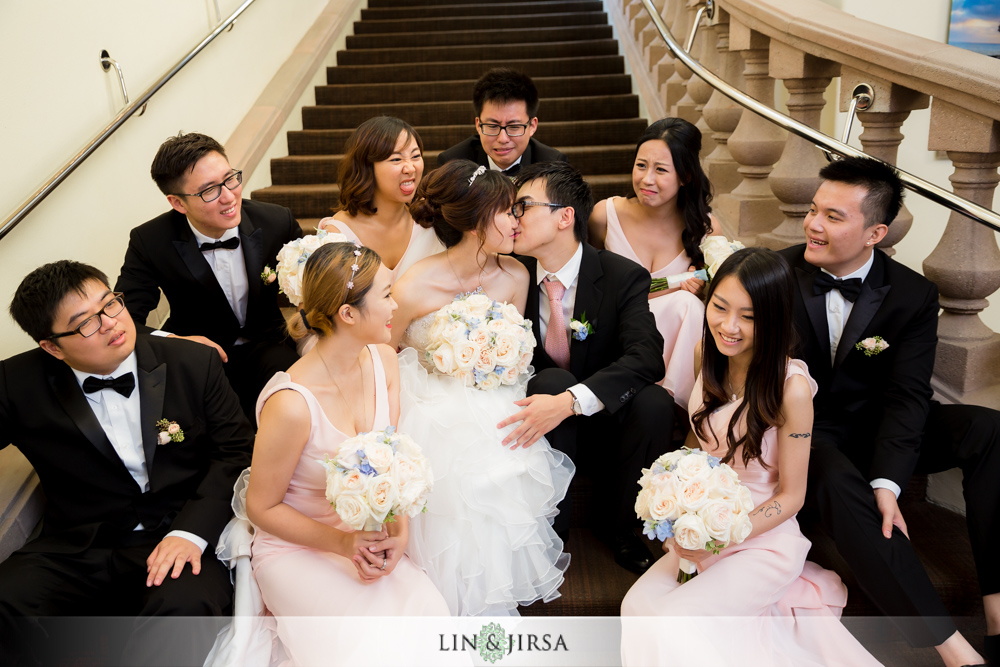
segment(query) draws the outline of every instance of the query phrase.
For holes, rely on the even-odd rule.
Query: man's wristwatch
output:
[[[583,410],[579,399],[571,390],[567,390],[570,394],[572,398],[572,405],[571,407],[573,414],[578,416],[583,414]]]

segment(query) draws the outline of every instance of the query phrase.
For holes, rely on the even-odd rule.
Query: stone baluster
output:
[[[769,187],[780,202],[779,207],[784,216],[780,225],[771,232],[758,235],[756,244],[777,250],[801,242],[803,238],[803,220],[809,209],[814,194],[819,185],[818,171],[827,163],[825,156],[813,143],[790,132],[781,156],[768,177]],[[790,95],[786,105],[790,116],[814,129],[819,129],[821,114],[826,102],[824,94],[832,79],[840,73],[840,64],[817,58],[793,47],[772,40],[770,46],[769,70],[771,77],[783,81]]]
[[[900,129],[912,110],[928,108],[929,96],[851,68],[844,67],[841,77],[840,110],[846,112],[849,108],[853,91],[858,84],[866,83],[872,87],[875,93],[874,103],[870,108],[856,115],[865,129],[858,137],[865,152],[890,164],[896,164],[899,145],[904,137]],[[891,256],[896,253],[893,246],[904,237],[912,225],[913,217],[904,204],[899,213],[890,226],[889,232],[877,246]]]
[[[966,399],[970,393],[1000,384],[1000,336],[983,323],[979,314],[988,304],[986,298],[1000,288],[1000,255],[994,231],[956,212],[952,212],[941,240],[923,264],[924,274],[938,285],[942,310],[937,331],[939,338],[935,367],[936,388],[955,400]],[[990,209],[1000,177],[997,170],[1000,165],[1000,122],[965,110],[935,98],[932,102],[928,149],[946,151],[954,166],[954,172],[950,177],[954,193]]]
[[[658,61],[654,64],[652,71],[654,73],[657,87],[661,98],[665,95],[666,83],[674,74],[674,67],[675,59],[663,43],[663,51],[661,56]],[[683,0],[666,0],[660,13],[661,17],[668,28],[672,30],[672,26],[676,9],[676,3]],[[656,119],[649,119],[652,121],[658,120]]]
[[[689,79],[687,93],[695,103],[696,125],[702,134],[702,146],[701,157],[704,159],[714,151],[716,145],[710,128],[703,115],[704,109],[712,94],[713,88],[698,76],[693,76]],[[703,25],[699,32],[693,51],[697,60],[706,68],[713,72],[717,71],[719,58],[715,47],[717,41],[714,30],[708,25]],[[704,23],[708,24],[707,17]]]
[[[684,83],[684,94],[670,110],[671,116],[685,119],[693,124],[697,122],[699,117],[697,103],[690,95],[690,88],[693,81],[699,80],[688,67],[679,62],[675,66],[675,70]],[[697,11],[697,0],[687,3],[687,28],[682,36],[678,34],[677,38],[683,47],[692,28],[695,15]],[[704,36],[700,32],[695,42],[692,46],[691,55],[697,59],[701,44],[704,40]]]
[[[679,60],[673,62],[674,72],[665,84],[664,97],[664,109],[671,110],[686,92],[686,82],[691,73]],[[682,45],[689,29],[690,15],[684,0],[675,0],[675,13],[672,21],[669,25],[672,34],[677,42]]]
[[[744,109],[714,88],[712,93],[703,110],[703,117],[710,130],[715,147],[705,159],[705,169],[713,188],[713,192],[716,197],[731,192],[739,183],[741,178],[737,170],[738,166],[728,148],[728,140],[738,124]],[[717,53],[717,75],[732,85],[739,88],[739,74],[742,70],[742,64],[739,52],[729,51],[729,14],[723,10],[717,8],[716,16],[711,25]]]
[[[669,50],[656,29],[650,21],[649,26],[644,29],[640,37],[639,45],[642,49],[643,53],[643,60],[651,73],[657,64],[669,53]],[[666,0],[654,0],[653,4],[657,11],[661,17],[666,5]]]
[[[767,179],[775,163],[780,157],[785,145],[785,131],[754,113],[748,111],[742,115],[728,142],[730,152],[739,165],[738,170],[743,179],[733,191],[718,197],[716,211],[741,240],[752,242],[757,235],[771,231],[780,223],[783,217],[778,200],[771,191]],[[774,102],[774,79],[770,77],[768,68],[770,38],[731,18],[730,23],[730,50],[740,51],[743,56],[747,95],[771,107]]]

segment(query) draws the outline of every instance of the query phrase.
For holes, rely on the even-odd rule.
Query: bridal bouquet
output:
[[[736,472],[728,465],[704,450],[685,448],[665,454],[658,458],[650,469],[644,469],[639,484],[641,488],[636,500],[635,509],[638,518],[644,520],[644,535],[662,541],[672,537],[678,547],[690,550],[704,549],[716,553],[726,546],[743,542],[749,536],[752,526],[748,515],[754,506],[749,489],[742,485]],[[695,564],[681,558],[679,581],[687,581],[695,571]]]
[[[707,282],[715,275],[722,264],[731,254],[746,247],[739,241],[730,241],[723,236],[707,236],[699,246],[705,258],[705,269],[653,279],[651,285],[650,292],[654,292],[678,287],[681,283],[691,278],[695,278]]]
[[[319,230],[314,234],[309,234],[285,244],[277,255],[277,272],[280,291],[287,296],[288,300],[296,307],[300,307],[302,302],[301,285],[301,274],[304,269],[304,265],[313,252],[321,246],[329,243],[342,242],[349,242],[348,236],[340,233],[331,233],[324,230]]]
[[[341,519],[354,530],[378,530],[382,523],[392,522],[395,516],[404,515],[412,517],[425,510],[427,496],[433,485],[433,476],[430,466],[418,445],[407,435],[395,432],[395,428],[391,426],[384,430],[362,433],[343,441],[335,457],[318,462],[326,468],[326,496]]]
[[[466,385],[485,390],[491,390],[503,385],[515,385],[521,374],[527,372],[535,345],[530,321],[525,320],[512,304],[496,302],[478,290],[472,293],[460,296],[436,313],[429,335],[426,357],[438,372],[458,378]]]

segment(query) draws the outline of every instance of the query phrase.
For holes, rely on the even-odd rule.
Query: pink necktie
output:
[[[557,365],[565,370],[569,370],[569,362],[570,356],[568,343],[567,330],[564,319],[562,299],[566,289],[556,277],[551,275],[543,280],[549,300],[550,312],[544,346],[546,352]]]

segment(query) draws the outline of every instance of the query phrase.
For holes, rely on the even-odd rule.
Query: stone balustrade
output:
[[[787,91],[786,114],[818,130],[830,83],[840,79],[839,111],[847,112],[855,86],[866,82],[876,92],[872,106],[857,114],[863,151],[894,164],[904,137],[901,126],[913,110],[930,108],[931,123],[928,137],[914,136],[909,141],[925,142],[928,150],[945,152],[955,168],[950,180],[955,193],[989,209],[1000,175],[1000,61],[858,19],[818,0],[715,0],[715,18],[705,17],[690,55],[731,85],[773,108],[781,85]],[[779,248],[803,241],[802,222],[818,182],[817,173],[827,159],[812,143],[777,127],[712,89],[669,53],[658,36],[640,0],[614,0],[608,7],[615,21],[631,21],[631,36],[619,30],[620,39],[641,38],[637,49],[623,43],[639,91],[653,91],[654,100],[643,99],[651,115],[662,111],[699,124],[705,138],[703,163],[715,190],[714,212],[728,234],[750,244]],[[1000,336],[984,324],[979,314],[989,305],[986,299],[1000,288],[1000,253],[994,232],[958,213],[952,213],[940,242],[923,263],[924,273],[939,286],[942,309],[934,386],[942,400],[981,404],[1000,409]],[[677,42],[684,46],[700,0],[658,0],[656,7]],[[894,247],[918,222],[904,206],[880,247],[892,255]],[[639,62],[629,54],[642,54]]]

